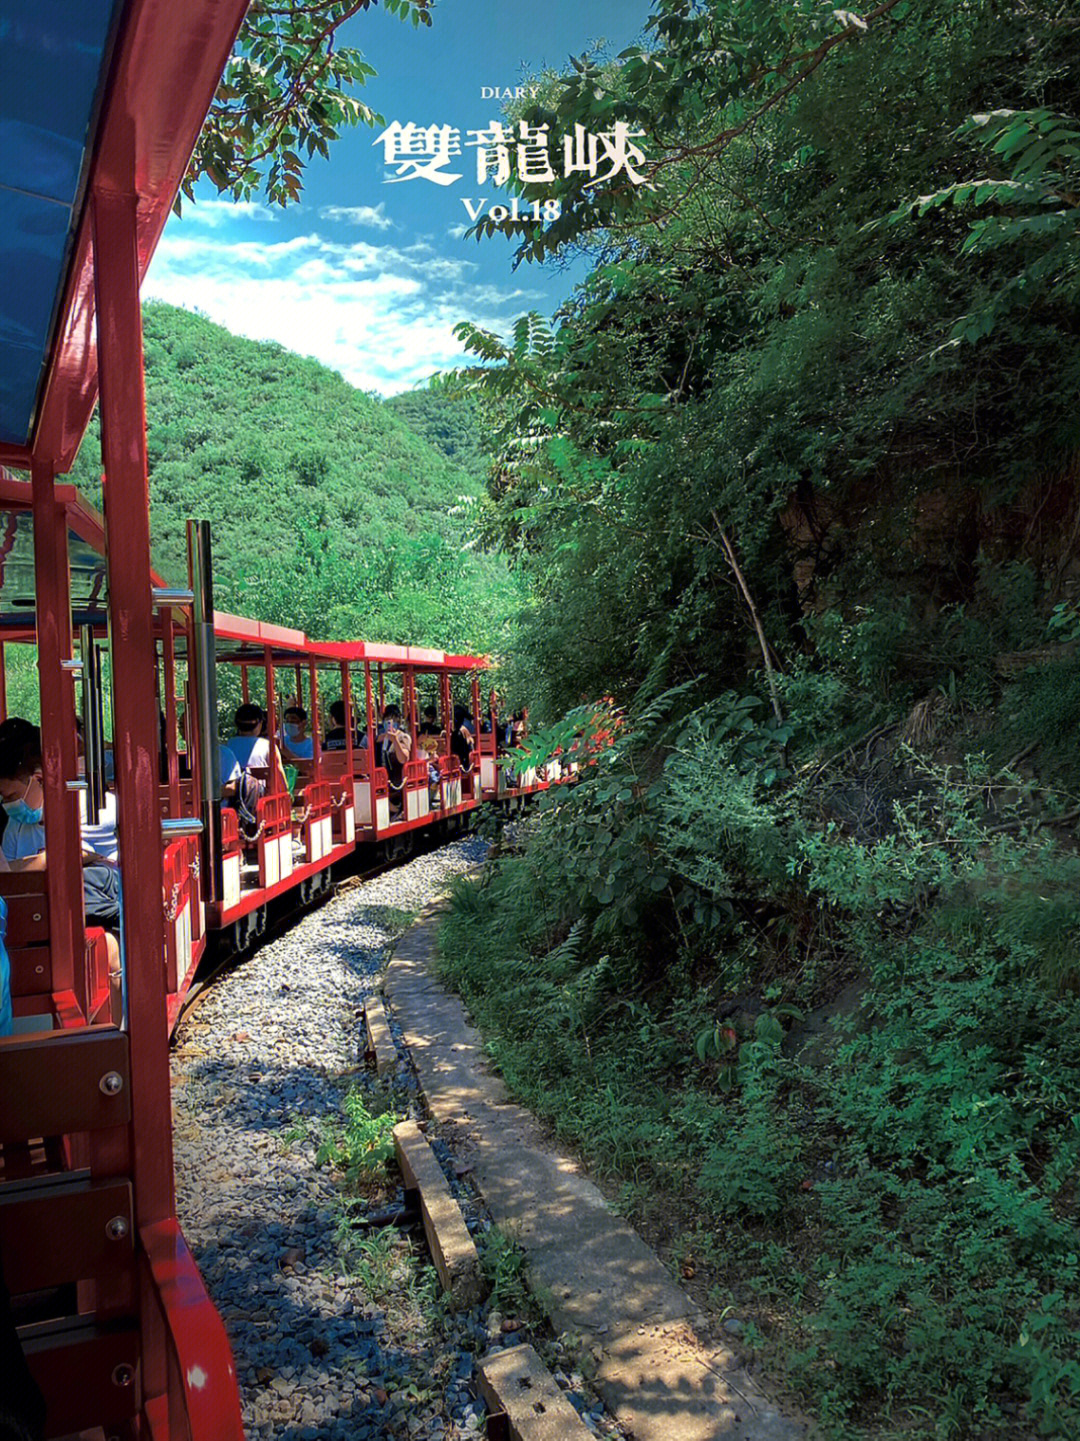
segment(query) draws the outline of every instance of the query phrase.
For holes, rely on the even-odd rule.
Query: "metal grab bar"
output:
[[[161,821],[161,831],[163,840],[173,840],[202,834],[204,828],[202,820],[194,817],[184,818],[166,818]]]
[[[170,606],[186,606],[193,605],[195,597],[193,590],[181,588],[167,588],[153,588],[152,593],[152,599],[154,606],[160,608]]]

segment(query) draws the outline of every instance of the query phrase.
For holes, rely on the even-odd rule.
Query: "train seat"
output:
[[[108,956],[104,931],[99,928],[87,928],[82,953],[74,957],[72,967],[54,968],[49,930],[46,871],[4,872],[0,889],[8,908],[6,944],[11,964],[11,984],[15,1034],[73,1028],[108,1018],[109,993]],[[69,985],[60,984],[61,978],[71,981]]]
[[[380,830],[386,829],[390,823],[389,783],[386,769],[376,766],[373,777],[368,776],[365,756],[365,764],[354,784],[354,806],[358,824],[368,828],[375,826]]]

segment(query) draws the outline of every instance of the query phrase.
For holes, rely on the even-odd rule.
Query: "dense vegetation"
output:
[[[144,310],[149,463],[155,564],[171,580],[186,577],[185,521],[193,517],[212,521],[216,590],[220,608],[301,628],[317,639],[357,638],[498,651],[518,587],[501,560],[466,548],[465,534],[478,490],[478,430],[466,406],[435,397],[412,407],[426,418],[425,439],[410,422],[411,410],[393,411],[380,399],[360,393],[320,363],[288,353],[281,346],[237,338],[204,318],[157,303]],[[82,448],[72,477],[100,504],[97,436],[92,430]]]
[[[625,118],[646,132],[653,192],[565,184],[566,216],[546,234],[523,233],[523,254],[584,243],[596,264],[553,328],[529,316],[508,340],[463,328],[484,369],[463,377],[501,420],[503,444],[482,518],[487,538],[513,555],[534,594],[514,658],[517,692],[551,721],[537,756],[598,724],[590,701],[608,692],[626,712],[598,723],[616,739],[478,887],[462,884],[445,935],[448,974],[462,987],[511,1083],[623,1186],[624,1204],[642,1218],[676,1217],[670,1254],[750,1324],[744,1333],[832,1435],[1080,1436],[1078,1165],[1080,1161],[1080,857],[1078,853],[1080,322],[1080,27],[1072,7],[985,0],[893,0],[862,17],[805,0],[656,0],[651,53],[582,64],[529,112],[559,127]]]
[[[468,539],[485,469],[482,422],[472,404],[425,392],[385,401],[359,392],[323,365],[270,344],[240,339],[202,317],[160,303],[144,306],[148,440],[154,563],[175,584],[187,579],[185,520],[198,517],[212,522],[217,605],[223,610],[303,629],[315,639],[357,638],[497,654],[509,646],[523,583],[499,557],[476,550]],[[11,713],[39,716],[33,648],[13,645],[5,657]],[[100,448],[96,419],[81,447],[71,479],[100,507]],[[222,706],[235,704],[234,686],[224,685]]]

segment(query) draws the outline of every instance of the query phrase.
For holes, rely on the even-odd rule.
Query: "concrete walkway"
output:
[[[675,1284],[654,1252],[616,1215],[573,1160],[554,1151],[533,1115],[510,1101],[503,1083],[486,1066],[480,1034],[468,1023],[462,1000],[443,989],[431,971],[439,923],[434,907],[398,941],[386,975],[385,994],[398,1018],[435,1122],[455,1128],[453,1147],[472,1162],[474,1177],[496,1224],[527,1252],[531,1287],[539,1295],[556,1329],[580,1332],[596,1363],[595,1388],[634,1441],[798,1441],[808,1435],[807,1423],[780,1413],[727,1350],[702,1341],[702,1318],[689,1297]]]

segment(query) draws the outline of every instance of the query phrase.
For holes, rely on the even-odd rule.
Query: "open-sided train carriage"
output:
[[[296,890],[304,903],[329,887],[331,866],[351,855],[357,844],[387,845],[406,832],[458,819],[483,799],[472,765],[463,768],[448,746],[455,680],[475,707],[483,658],[414,647],[313,641],[298,630],[220,612],[213,605],[209,531],[205,522],[189,522],[189,586],[174,589],[152,572],[155,707],[159,720],[156,778],[162,837],[167,1017],[172,1029],[210,937],[217,933],[241,950],[265,929],[269,905]],[[112,780],[105,745],[111,687],[102,680],[102,655],[108,653],[103,520],[71,486],[56,486],[55,495],[65,518],[72,624],[80,649],[68,668],[79,679],[86,741],[67,789],[78,792],[83,819],[97,817]],[[311,758],[299,760],[283,748],[291,775],[276,767],[256,771],[266,789],[246,827],[221,800],[219,679],[231,668],[240,671],[240,694],[277,718],[288,705],[304,705],[312,719]],[[31,486],[4,473],[0,481],[0,720],[6,719],[5,649],[38,635],[33,561],[34,523]],[[20,950],[16,957],[14,999],[17,1028],[41,1027],[62,1006],[71,1014],[71,995],[50,992],[50,977],[39,963],[29,971]],[[375,747],[379,718],[390,698],[400,703],[414,752],[399,781],[390,780]],[[350,727],[340,750],[321,745],[327,694],[364,718],[364,746]],[[432,756],[421,751],[417,686],[437,702],[443,724]],[[24,904],[10,903],[9,937],[18,944]],[[0,878],[0,894],[20,889],[23,881]],[[43,892],[43,877],[27,882],[28,893]]]
[[[448,825],[476,808],[483,798],[475,765],[454,755],[450,744],[456,694],[465,696],[471,715],[479,710],[479,673],[489,664],[484,657],[451,654],[428,648],[356,642],[325,646],[342,664],[342,691],[353,719],[348,753],[323,751],[323,766],[353,774],[358,841],[385,842],[438,822]],[[400,708],[403,728],[411,737],[411,753],[399,779],[392,778],[378,756],[375,741],[384,709],[392,703]],[[421,708],[432,705],[438,718],[438,733],[426,739],[421,736]]]
[[[246,0],[91,0],[66,6],[0,3],[5,60],[5,143],[0,162],[0,252],[6,281],[0,303],[0,463],[30,476],[48,865],[37,898],[24,907],[12,882],[10,899],[19,951],[37,952],[19,974],[48,1001],[33,1032],[0,1037],[0,1250],[23,1349],[47,1401],[46,1434],[222,1438],[243,1434],[228,1342],[176,1223],[172,1172],[158,739],[139,290],[244,13]],[[54,482],[73,460],[100,392],[108,565],[105,611],[113,652],[112,694],[126,982],[123,1025],[107,1021],[100,946],[83,925],[74,693],[73,591],[68,552],[70,503]]]

